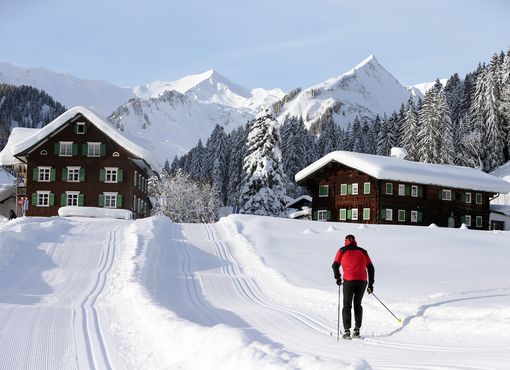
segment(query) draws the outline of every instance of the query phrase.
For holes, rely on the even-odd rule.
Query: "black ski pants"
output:
[[[362,324],[362,319],[363,311],[361,303],[368,282],[361,280],[344,280],[343,285],[343,308],[342,313],[343,325],[345,330],[350,330],[351,326],[351,310],[354,305],[355,327],[360,328]]]

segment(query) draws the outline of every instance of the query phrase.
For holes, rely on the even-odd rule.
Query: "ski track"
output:
[[[105,369],[110,370],[119,367],[112,364],[107,345],[109,339],[103,328],[107,326],[96,306],[97,301],[105,286],[108,274],[114,264],[119,238],[123,228],[116,223],[105,227],[97,222],[77,222],[69,221],[73,235],[66,237],[64,243],[41,243],[37,249],[42,252],[37,254],[40,258],[34,261],[28,268],[13,266],[13,268],[24,268],[23,278],[16,280],[12,285],[0,292],[0,369],[35,369],[39,370],[68,369]],[[34,290],[34,302],[24,303],[22,299],[30,289]],[[51,288],[40,292],[33,287],[35,280],[37,288],[48,284]],[[48,266],[48,259],[53,260],[53,266]]]
[[[209,253],[217,256],[221,263],[220,274],[216,272],[198,272],[199,280],[202,285],[203,293],[210,304],[225,310],[232,310],[238,313],[256,330],[262,333],[270,341],[299,354],[305,347],[310,354],[328,358],[348,359],[366,358],[374,369],[386,369],[397,368],[422,370],[445,369],[455,370],[460,369],[494,369],[490,366],[477,366],[473,364],[459,364],[459,361],[449,360],[449,354],[478,352],[482,356],[491,356],[491,352],[498,352],[492,347],[457,347],[400,342],[366,335],[363,340],[336,342],[336,321],[333,329],[331,318],[325,318],[314,312],[306,312],[294,306],[277,303],[260,289],[255,279],[243,273],[241,265],[233,255],[230,244],[217,235],[224,235],[229,232],[221,225],[201,224],[203,225],[184,224],[183,229],[183,240],[189,235],[189,243]],[[414,358],[415,363],[402,364],[400,360],[403,351],[411,354],[402,358]],[[375,351],[381,355],[377,359],[371,360],[369,355]],[[194,297],[201,297],[201,293],[196,293],[197,285],[193,283]],[[349,346],[349,352],[338,349],[338,345]],[[180,238],[183,253],[188,253],[185,246]],[[193,273],[193,269],[187,266],[187,274]],[[229,289],[229,284],[224,283],[226,278],[234,289]],[[431,354],[436,361],[430,361]],[[392,359],[388,365],[388,358]]]

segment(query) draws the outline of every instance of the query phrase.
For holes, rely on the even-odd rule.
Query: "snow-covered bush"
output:
[[[151,178],[149,190],[152,197],[156,199],[156,203],[154,208],[153,213],[166,215],[175,222],[182,223],[213,222],[217,220],[220,203],[219,194],[211,184],[207,182],[195,180],[188,174],[180,169],[171,174],[165,171],[162,174],[159,178],[155,177]]]

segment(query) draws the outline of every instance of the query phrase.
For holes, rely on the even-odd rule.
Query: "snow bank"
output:
[[[58,215],[62,217],[68,217],[77,216],[81,217],[102,218],[128,219],[132,219],[132,213],[130,210],[122,209],[99,208],[97,207],[70,206],[69,206],[60,207],[58,211]]]

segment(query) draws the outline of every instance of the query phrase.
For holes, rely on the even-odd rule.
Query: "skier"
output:
[[[342,318],[344,329],[343,339],[350,339],[351,319],[351,309],[354,305],[354,310],[355,324],[352,337],[356,338],[360,337],[360,330],[362,323],[362,307],[361,302],[366,288],[368,295],[372,293],[373,289],[375,270],[367,251],[357,245],[354,235],[347,235],[345,238],[345,246],[339,249],[336,255],[332,266],[337,285],[342,285],[342,279],[339,268],[341,264],[344,276],[343,285],[343,292],[344,296],[343,301]],[[368,288],[367,285],[367,270],[368,272]]]

